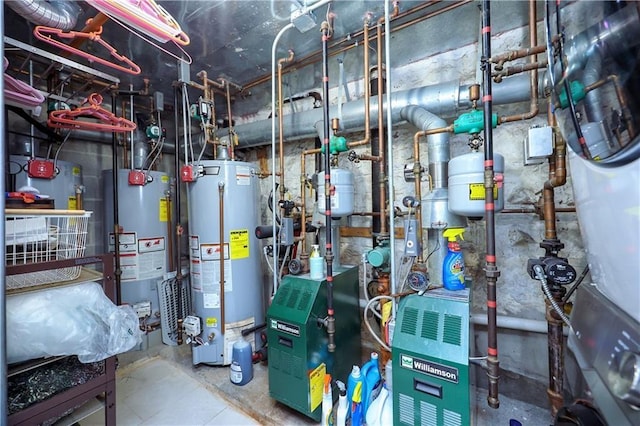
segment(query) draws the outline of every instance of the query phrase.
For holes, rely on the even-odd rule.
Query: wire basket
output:
[[[5,245],[6,249],[5,262],[6,266],[20,265],[80,257],[84,255],[86,244],[88,219],[93,212],[66,210],[5,210]],[[8,290],[73,280],[79,277],[82,268],[79,266],[6,276],[6,289]]]

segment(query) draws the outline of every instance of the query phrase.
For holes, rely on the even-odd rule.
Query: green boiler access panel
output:
[[[334,307],[336,332],[335,337],[336,351],[329,354],[326,328],[321,321],[327,317],[327,280],[311,280],[308,273],[298,276],[288,275],[284,277],[267,313],[268,365],[270,397],[317,421],[321,419],[322,388],[325,373],[331,374],[333,379],[338,379],[346,382],[352,366],[361,364],[361,326],[359,300],[359,286],[358,267],[341,266],[334,269],[333,280]],[[335,401],[339,392],[333,392]]]

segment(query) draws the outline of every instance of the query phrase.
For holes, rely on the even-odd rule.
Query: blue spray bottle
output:
[[[443,236],[448,239],[448,252],[444,259],[443,266],[443,285],[446,290],[461,290],[465,289],[465,283],[464,270],[465,272],[464,260],[457,238],[463,239],[464,228],[450,228],[444,231]]]

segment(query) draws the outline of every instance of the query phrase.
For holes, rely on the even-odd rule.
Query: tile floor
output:
[[[155,425],[153,426],[170,425],[192,426],[201,425],[226,425],[230,426],[259,425],[256,421],[229,404],[201,383],[174,366],[171,362],[161,358],[147,358],[126,366],[117,371],[116,399],[117,425],[122,426]],[[104,425],[104,411],[100,410],[80,421],[80,426],[93,426]]]

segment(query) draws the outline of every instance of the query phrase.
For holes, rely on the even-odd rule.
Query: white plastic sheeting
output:
[[[7,363],[14,363],[42,357],[68,355],[77,355],[81,362],[86,363],[99,361],[116,354],[128,351],[141,342],[141,332],[138,325],[138,318],[131,306],[115,306],[105,294],[101,286],[95,282],[15,295],[7,297]]]

